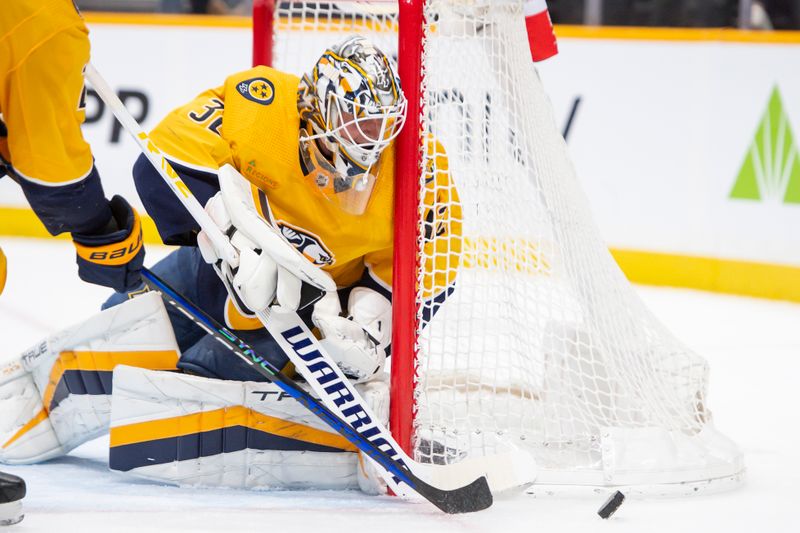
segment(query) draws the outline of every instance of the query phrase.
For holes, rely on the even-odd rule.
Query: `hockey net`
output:
[[[351,33],[366,35],[388,54],[397,57],[399,31],[401,79],[411,112],[398,146],[394,297],[395,309],[392,373],[392,430],[418,461],[446,464],[473,454],[488,454],[514,447],[528,449],[540,469],[538,483],[573,485],[662,487],[673,484],[687,489],[694,482],[737,481],[744,467],[737,447],[714,429],[707,403],[708,368],[705,360],[677,341],[644,306],[615,263],[593,223],[547,97],[530,58],[521,0],[404,0],[400,18],[396,2],[256,2],[255,60],[298,74],[308,71],[325,47]],[[441,155],[426,149],[434,137],[436,149],[445,151],[452,183],[431,188],[431,173],[443,172]]]

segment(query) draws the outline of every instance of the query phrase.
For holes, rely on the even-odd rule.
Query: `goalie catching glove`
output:
[[[325,291],[336,291],[336,285],[329,275],[308,261],[296,250],[264,219],[260,216],[254,204],[250,183],[230,165],[225,165],[219,171],[220,191],[206,203],[205,210],[228,239],[239,255],[235,263],[227,262],[206,233],[201,231],[198,236],[198,246],[205,261],[215,266],[234,297],[245,307],[242,311],[260,312],[275,303],[281,307],[295,311],[305,308],[320,299]]]
[[[390,301],[374,290],[364,287],[356,287],[351,291],[348,302],[348,317],[340,316],[340,306],[337,294],[328,294],[315,305],[312,320],[324,338],[320,342],[345,374],[357,383],[369,381],[383,369],[389,345],[391,341],[391,322],[392,310]]]

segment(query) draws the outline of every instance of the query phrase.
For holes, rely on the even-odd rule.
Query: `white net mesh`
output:
[[[274,20],[275,35],[272,66],[299,76],[309,71],[324,50],[351,34],[359,34],[369,38],[384,52],[396,59],[397,47],[397,6],[395,1],[373,1],[315,2],[277,2]]]
[[[493,452],[513,444],[531,451],[541,469],[540,482],[587,484],[657,484],[731,477],[741,472],[741,457],[735,445],[713,430],[706,405],[707,363],[674,339],[645,308],[613,260],[595,228],[541,83],[530,59],[521,1],[430,0],[425,9],[423,127],[429,142],[420,178],[419,317],[417,374],[414,398],[414,452],[418,461],[440,463],[454,462],[469,454]],[[322,50],[349,31],[364,34],[390,55],[396,55],[396,6],[390,2],[291,3],[281,3],[276,21],[275,66],[299,74],[309,69]]]

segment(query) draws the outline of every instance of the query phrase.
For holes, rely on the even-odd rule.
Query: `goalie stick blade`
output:
[[[420,464],[419,469],[419,476],[440,488],[453,488],[460,487],[480,476],[486,477],[489,488],[493,494],[529,485],[536,481],[537,471],[535,461],[529,453],[521,450],[516,450],[498,454],[468,458],[446,465]]]
[[[460,514],[480,511],[489,508],[494,501],[486,477],[480,477],[468,485],[452,490],[440,490],[426,484],[422,487],[414,487],[418,491],[443,512],[450,514]]]

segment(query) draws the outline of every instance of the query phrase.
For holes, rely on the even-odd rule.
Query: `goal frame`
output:
[[[423,0],[399,0],[398,72],[408,104],[406,123],[396,142],[394,208],[394,242],[392,304],[393,317],[391,372],[390,429],[394,437],[404,450],[412,456],[413,397],[416,374],[416,333],[419,325],[416,304],[416,282],[419,263],[418,257],[419,217],[418,203],[423,143],[421,117],[424,110],[421,94],[422,82],[422,46],[424,34]]]
[[[595,334],[595,342],[587,331],[572,325],[569,320],[541,325],[543,339],[532,340],[541,352],[543,368],[537,376],[547,386],[565,380],[566,386],[548,391],[549,398],[533,391],[531,398],[547,398],[534,410],[518,405],[508,413],[519,413],[521,406],[529,419],[523,431],[552,432],[553,438],[541,436],[525,443],[533,455],[544,458],[538,481],[531,491],[552,494],[602,487],[624,487],[636,495],[690,494],[721,490],[740,483],[744,469],[739,448],[716,430],[710,420],[696,418],[703,416],[707,379],[707,363],[669,334],[639,300],[603,244],[589,215],[577,217],[582,236],[580,251],[573,239],[566,238],[562,257],[572,266],[579,253],[598,264],[600,273],[580,278],[582,289],[606,297],[604,310],[626,309],[620,318],[612,313],[604,331],[617,331],[613,327],[640,328],[654,339],[633,335],[612,350],[603,334]],[[436,99],[426,102],[423,96],[439,89],[441,73],[448,72],[448,65],[440,62],[428,73],[432,56],[425,44],[432,34],[426,23],[453,32],[462,27],[444,24],[431,0],[345,0],[320,3],[289,2],[283,3],[273,0],[253,0],[253,64],[283,65],[283,54],[296,60],[283,67],[299,75],[304,62],[313,63],[311,48],[285,48],[281,31],[304,32],[304,40],[324,48],[332,33],[314,33],[317,20],[326,21],[316,10],[331,6],[338,10],[341,4],[366,7],[363,13],[380,15],[392,11],[392,28],[397,30],[398,72],[408,104],[408,115],[402,132],[394,142],[395,158],[393,221],[392,339],[390,413],[391,434],[409,456],[442,465],[451,459],[446,451],[460,449],[463,440],[450,447],[443,442],[458,434],[442,424],[420,426],[426,422],[428,405],[436,405],[436,398],[428,402],[426,378],[429,370],[431,324],[441,328],[449,315],[437,311],[437,323],[423,317],[432,310],[420,299],[421,269],[430,260],[422,248],[422,208],[429,192],[421,183],[432,159],[426,133],[440,104]],[[528,150],[544,153],[542,165],[558,168],[558,174],[574,178],[563,182],[545,181],[545,185],[571,214],[589,212],[559,131],[549,127],[542,128],[546,135],[528,137]],[[543,123],[552,124],[552,110],[538,77],[530,74],[516,49],[516,68],[528,85],[537,87],[536,97],[525,92],[525,109],[540,109]],[[621,353],[621,361],[633,360],[638,368],[651,369],[646,378],[612,375],[594,369],[607,355],[611,359]],[[475,448],[475,454],[496,453],[513,446],[504,427],[492,431],[494,451],[486,451],[482,440]],[[589,407],[563,422],[559,415],[574,408],[571,403],[582,401]],[[502,335],[504,324],[490,323],[476,335]],[[557,337],[564,346],[548,356],[548,341]],[[437,441],[444,446],[445,454],[427,449],[422,445]],[[489,425],[494,424],[500,411],[483,409],[481,416],[488,414]],[[550,230],[557,240],[565,235],[565,229],[555,224]],[[359,31],[334,22],[329,31]],[[618,419],[599,411],[616,409],[619,404],[622,414]],[[520,42],[522,25],[513,28],[514,46]],[[628,309],[639,310],[635,325],[628,320]],[[596,300],[594,295],[585,305],[590,319]],[[466,351],[450,336],[448,350],[459,345],[459,356]],[[596,290],[601,282],[618,292]],[[608,398],[608,403],[594,404],[598,394]],[[587,380],[607,385],[586,389]],[[495,365],[502,372],[510,372],[506,362]],[[583,387],[580,394],[569,395],[570,387]],[[488,253],[507,250],[502,242]],[[533,261],[534,273],[547,262]],[[519,15],[517,3],[509,2],[515,17]],[[466,280],[460,288],[469,291],[469,277],[460,278]],[[469,435],[490,434],[480,428]],[[652,396],[641,393],[641,389],[657,391]],[[377,42],[392,48],[379,34]],[[459,171],[470,177],[471,172],[466,166]],[[529,255],[512,255],[515,261]],[[426,13],[437,18],[426,22]],[[533,246],[523,239],[522,248]],[[505,260],[488,258],[503,265]],[[373,29],[368,21],[362,28]],[[488,135],[488,126],[484,125],[484,135]],[[505,24],[510,19],[496,18]],[[556,306],[554,313],[565,310]],[[467,438],[465,449],[472,445]],[[523,432],[518,440],[527,439]],[[537,302],[535,294],[529,301]]]

